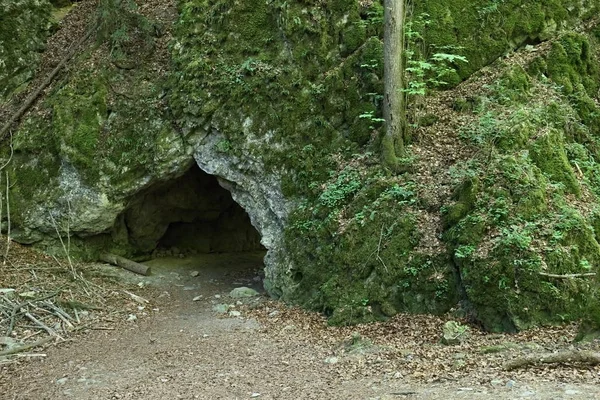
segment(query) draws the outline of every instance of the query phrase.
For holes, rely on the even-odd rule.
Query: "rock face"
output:
[[[540,280],[540,273],[574,274],[598,269],[598,238],[597,183],[598,70],[594,59],[600,31],[565,35],[552,43],[549,53],[534,57],[524,67],[498,66],[493,86],[446,106],[443,123],[437,118],[418,130],[420,138],[438,138],[438,129],[461,133],[437,146],[414,143],[415,161],[415,170],[398,176],[381,168],[379,161],[382,79],[381,2],[334,0],[317,4],[301,1],[202,2],[181,0],[177,12],[140,16],[130,7],[121,23],[138,37],[130,43],[105,30],[106,43],[72,64],[68,79],[62,80],[23,122],[14,137],[10,174],[13,239],[57,250],[57,233],[72,235],[73,251],[85,258],[107,250],[128,255],[147,255],[161,246],[198,251],[240,251],[266,248],[264,286],[271,295],[326,313],[334,323],[357,323],[391,316],[398,312],[444,313],[460,302],[463,310],[491,330],[516,330],[557,318],[578,319],[587,308],[593,285]],[[531,1],[521,7],[512,2],[426,0],[416,5],[413,29],[421,29],[429,52],[449,51],[429,61],[447,73],[445,85],[455,84],[511,49],[543,40],[558,30],[595,14],[575,1]],[[431,167],[448,178],[441,189],[431,183]],[[470,62],[457,65],[450,61],[463,49]],[[552,242],[552,251],[540,244]]]

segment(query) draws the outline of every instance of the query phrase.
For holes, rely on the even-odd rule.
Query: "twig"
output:
[[[23,354],[17,354],[17,357],[47,357],[47,354],[43,353],[27,353]]]
[[[15,320],[16,317],[21,308],[25,307],[26,305],[31,304],[35,302],[46,300],[54,297],[58,295],[62,291],[62,287],[57,291],[42,297],[32,300],[26,301],[22,303],[16,304],[13,308],[11,313],[10,322],[9,326],[7,330],[6,336],[9,336],[14,328]]]
[[[383,231],[385,226],[383,223],[380,233],[379,241],[377,249],[377,256],[376,254],[377,259],[381,262],[387,274],[388,270],[388,269],[385,263],[381,257],[380,258],[380,253],[381,245],[383,237]]]
[[[24,315],[33,322],[41,328],[45,330],[49,335],[53,336],[60,337],[56,332],[56,331],[50,328],[42,322],[36,318],[28,312],[27,311]]]
[[[8,171],[5,171],[6,175],[6,201],[7,223],[7,243],[4,257],[4,261],[3,264],[6,265],[6,261],[8,258],[8,256],[10,245],[11,221],[10,214],[9,189],[10,189],[9,180],[9,176]]]
[[[596,276],[596,273],[589,273],[569,274],[565,274],[563,275],[546,273],[542,272],[538,272],[539,275],[553,278],[562,279],[567,279],[583,277],[587,277]]]
[[[58,226],[51,212],[48,213],[51,219],[56,232],[64,252],[66,256],[74,279],[77,280],[78,277],[75,271],[71,260],[70,257],[69,251],[63,240],[62,236],[59,231]]]
[[[141,304],[146,304],[150,302],[146,299],[142,297],[130,292],[126,290],[123,290],[123,292],[129,295],[132,299]]]
[[[26,351],[42,345],[47,343],[57,338],[54,336],[48,336],[33,343],[18,347],[16,347],[2,351],[0,351],[0,357],[1,357],[18,353]]]

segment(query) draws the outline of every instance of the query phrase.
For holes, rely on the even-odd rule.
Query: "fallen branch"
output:
[[[54,336],[61,338],[60,337],[54,330],[46,325],[41,321],[36,318],[31,314],[27,311],[24,315],[30,320],[42,329],[46,331],[49,335]]]
[[[42,345],[47,343],[55,339],[57,337],[53,336],[49,336],[35,342],[18,347],[16,347],[2,351],[0,351],[0,357],[6,356],[26,351]]]
[[[150,274],[150,267],[136,262],[120,256],[108,253],[100,255],[99,259],[104,262],[115,265],[135,273],[146,276]]]
[[[9,326],[6,333],[6,336],[9,336],[12,332],[14,328],[15,323],[15,319],[21,309],[26,306],[32,304],[36,302],[40,302],[54,297],[61,293],[62,287],[57,291],[47,295],[32,300],[26,301],[22,303],[16,304],[13,308],[10,315],[10,321]]]
[[[553,278],[562,279],[569,279],[583,277],[587,277],[596,276],[596,273],[588,273],[570,274],[566,274],[562,275],[546,273],[542,272],[538,272],[539,275]]]
[[[146,304],[150,302],[146,299],[142,297],[130,292],[126,290],[123,290],[123,292],[127,294],[135,301],[141,304]]]
[[[596,365],[600,364],[600,353],[597,353],[589,351],[567,351],[563,352],[537,355],[528,356],[511,361],[504,365],[504,370],[508,371],[533,365],[542,364],[553,364],[576,363],[580,363],[588,365]]]

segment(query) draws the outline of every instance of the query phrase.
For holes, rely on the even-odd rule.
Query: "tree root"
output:
[[[568,351],[556,353],[542,354],[534,355],[516,359],[505,364],[503,368],[508,371],[533,365],[544,364],[554,364],[579,363],[589,365],[600,365],[600,353],[589,351],[578,351],[574,350],[572,351]]]

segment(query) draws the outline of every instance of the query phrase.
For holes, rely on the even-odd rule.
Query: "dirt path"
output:
[[[119,275],[151,286],[143,295],[153,295],[150,306],[139,307],[136,320],[121,324],[114,330],[94,330],[68,343],[46,349],[47,357],[34,357],[29,362],[5,368],[0,376],[0,399],[69,399],[320,399],[464,399],[479,398],[600,399],[600,390],[596,379],[557,380],[543,371],[508,379],[474,371],[456,379],[438,379],[427,383],[408,374],[408,370],[377,355],[374,347],[361,352],[340,352],[333,342],[316,340],[310,335],[315,322],[300,319],[295,325],[284,317],[285,309],[263,299],[234,300],[227,295],[234,286],[260,286],[256,273],[260,264],[260,254],[229,257],[212,256],[203,258],[200,268],[198,259],[154,260],[154,278],[138,278],[120,271]],[[231,304],[230,314],[220,314],[213,310],[219,304]],[[257,312],[265,318],[254,317]]]

